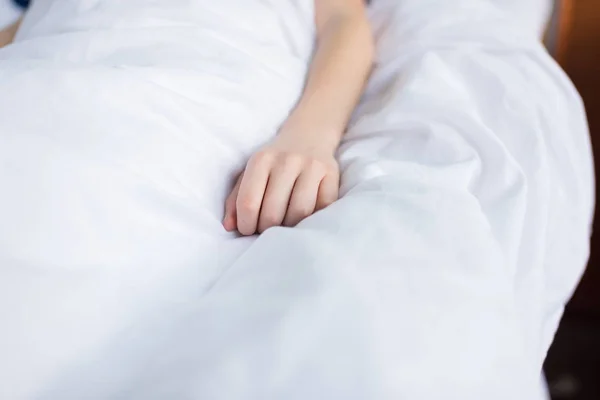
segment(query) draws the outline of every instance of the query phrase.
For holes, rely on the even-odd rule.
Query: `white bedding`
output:
[[[140,9],[140,0],[121,2],[38,0],[15,44],[0,53],[0,399],[217,399],[391,399],[532,400],[546,398],[540,367],[564,306],[587,261],[593,194],[592,163],[583,106],[571,84],[538,43],[535,30],[516,23],[498,1],[464,0],[376,0],[371,13],[378,39],[378,64],[338,156],[344,170],[341,200],[292,229],[273,228],[259,237],[237,239],[219,226],[227,187],[250,153],[271,136],[299,94],[312,44],[311,0],[254,2],[223,0],[232,12],[205,9],[216,2],[175,0]]]

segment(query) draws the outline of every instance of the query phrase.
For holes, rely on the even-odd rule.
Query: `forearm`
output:
[[[19,28],[21,23],[21,19],[19,19],[19,20],[2,30],[0,30],[0,47],[3,47],[7,45],[12,43]]]
[[[372,66],[374,50],[373,38],[368,20],[362,16],[339,17],[330,21],[320,35],[315,54],[308,76],[304,92],[298,104],[291,114],[283,128],[290,126],[300,134],[309,136],[334,150],[338,146],[349,119],[360,97]]]

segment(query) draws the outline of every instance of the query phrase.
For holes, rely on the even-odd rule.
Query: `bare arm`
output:
[[[315,0],[317,33],[317,49],[310,70],[306,86],[300,101],[281,130],[284,134],[288,131],[302,131],[302,135],[317,136],[320,142],[334,152],[337,147],[351,115],[361,94],[372,65],[374,52],[374,45],[372,33],[366,13],[364,0]]]
[[[3,47],[12,43],[18,30],[20,26],[22,18],[17,21],[8,27],[7,27],[2,30],[0,30],[0,47]]]

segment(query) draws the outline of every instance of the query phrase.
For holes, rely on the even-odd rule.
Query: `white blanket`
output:
[[[298,96],[312,46],[311,0],[269,2],[226,0],[230,12],[204,8],[218,2],[169,0],[168,6],[140,9],[140,0],[37,2],[16,43],[0,53],[0,399],[208,399],[365,399],[539,400],[545,397],[540,367],[565,304],[587,260],[592,202],[592,165],[583,106],[571,84],[538,43],[533,31],[516,24],[498,3],[479,0],[376,0],[371,12],[379,46],[378,65],[339,154],[343,172],[343,199],[292,229],[273,228],[259,237],[238,238],[221,229],[222,205],[232,178],[252,151],[270,137]]]

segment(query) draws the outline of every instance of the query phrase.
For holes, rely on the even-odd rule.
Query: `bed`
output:
[[[105,26],[83,49],[72,46],[68,35],[93,35],[74,24],[59,35],[43,37],[47,24],[27,22],[16,44],[0,51],[0,92],[13,94],[0,96],[0,292],[0,382],[1,399],[445,399],[546,399],[541,367],[564,307],[581,275],[588,256],[593,196],[592,160],[583,104],[571,83],[541,45],[540,7],[515,18],[518,2],[462,0],[409,0],[375,1],[370,12],[378,43],[377,65],[338,155],[343,172],[341,200],[292,229],[273,228],[258,237],[240,238],[223,231],[219,224],[226,187],[206,172],[194,174],[173,167],[184,161],[203,170],[232,175],[252,146],[242,141],[233,150],[217,140],[199,149],[188,135],[209,123],[224,130],[252,121],[252,107],[281,107],[264,99],[258,105],[228,104],[235,119],[201,112],[206,106],[186,78],[187,59],[171,52],[169,68],[155,71],[145,53],[107,52],[108,42],[143,41],[146,24],[164,23],[161,18],[140,17],[127,36],[111,36],[123,27]],[[280,91],[302,70],[291,61],[283,68],[276,62],[269,64],[282,76]],[[213,152],[220,152],[230,164],[207,163]],[[131,142],[131,132],[145,132],[145,142]],[[208,185],[200,188],[189,184],[197,179]],[[158,139],[161,135],[172,138],[172,145]],[[27,101],[29,112],[15,105]]]

